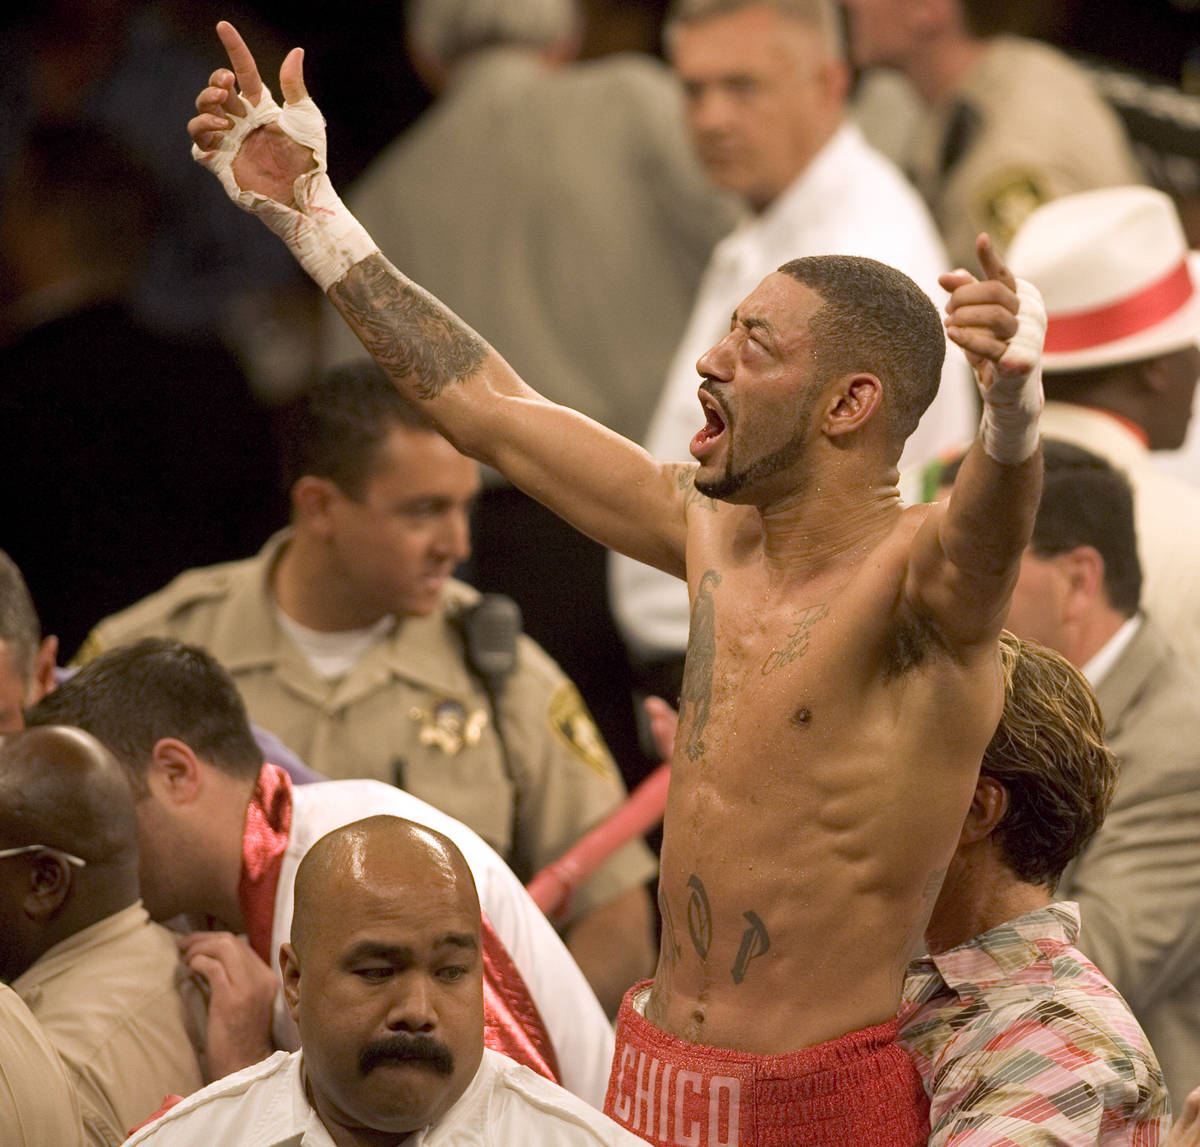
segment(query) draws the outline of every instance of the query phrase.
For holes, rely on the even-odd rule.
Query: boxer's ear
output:
[[[840,437],[863,429],[882,407],[883,399],[883,386],[877,376],[861,373],[848,376],[840,382],[833,396],[832,406],[826,414],[824,428],[829,437]]]

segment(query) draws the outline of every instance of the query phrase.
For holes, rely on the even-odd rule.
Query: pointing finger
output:
[[[253,56],[240,35],[228,21],[220,21],[216,27],[219,38],[225,48],[242,94],[252,106],[257,106],[263,90],[263,85]]]
[[[976,249],[985,278],[997,280],[1003,283],[1010,288],[1015,288],[1015,278],[995,249],[989,236],[985,233],[981,233],[976,239]]]
[[[296,103],[308,96],[303,76],[303,63],[304,53],[302,48],[294,48],[288,53],[283,62],[280,71],[280,90],[286,103]]]

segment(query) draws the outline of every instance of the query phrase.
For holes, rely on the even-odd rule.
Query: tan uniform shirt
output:
[[[0,982],[0,1140],[8,1147],[79,1147],[83,1141],[78,1100],[61,1060],[28,1008],[11,988]]]
[[[1145,181],[1117,116],[1098,93],[1085,73],[1060,51],[1035,41],[1004,36],[996,38],[957,91],[928,115],[918,128],[907,167],[930,206],[946,244],[952,265],[976,268],[975,237],[986,230],[1003,250],[1025,217],[1042,202],[1081,191]]]
[[[169,636],[203,646],[232,673],[253,720],[279,737],[309,765],[332,779],[369,778],[396,784],[470,826],[502,855],[525,882],[623,802],[626,792],[619,774],[575,687],[532,639],[520,637],[516,666],[499,697],[501,740],[486,689],[467,666],[456,618],[479,598],[472,588],[453,581],[447,588],[440,608],[433,616],[403,619],[369,649],[350,672],[332,683],[318,675],[277,622],[270,573],[289,536],[286,530],[272,538],[255,558],[186,572],[158,593],[98,624],[80,655],[84,660],[102,650],[148,635]],[[653,877],[654,857],[639,840],[615,853],[572,901],[572,919]]]
[[[30,1009],[57,1050],[77,1091],[87,1143],[99,1147],[114,1147],[124,1141],[130,1130],[156,1112],[167,1094],[187,1095],[204,1085],[198,1055],[204,1003],[179,958],[175,942],[167,930],[152,922],[139,901],[52,947],[11,985]]]

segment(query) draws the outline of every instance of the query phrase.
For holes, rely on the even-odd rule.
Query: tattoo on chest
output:
[[[710,713],[716,643],[715,638],[715,605],[711,589],[721,583],[721,575],[711,568],[702,575],[692,608],[687,655],[680,697],[681,719],[686,713],[690,720],[685,750],[690,760],[695,761],[703,755],[705,749],[703,735]]]
[[[718,510],[715,500],[696,489],[694,482],[694,476],[698,469],[698,464],[678,464],[672,467],[678,488],[683,492],[685,509],[697,504],[714,513]]]
[[[761,670],[762,675],[766,676],[774,671],[803,657],[808,651],[812,628],[829,614],[828,604],[819,604],[807,608],[801,612],[781,647],[772,650],[765,660]]]
[[[712,936],[712,919],[711,910],[706,890],[700,878],[694,874],[689,877],[687,884],[690,891],[687,914],[689,932],[695,950],[702,960],[706,959],[711,946]]]
[[[742,915],[749,924],[742,936],[738,954],[732,969],[732,977],[735,984],[741,984],[745,977],[747,967],[751,960],[765,953],[770,948],[770,940],[764,924],[755,912],[747,911]]]
[[[475,373],[486,359],[487,344],[427,292],[404,278],[382,255],[373,254],[359,264],[332,289],[337,302],[356,329],[368,350],[388,373],[411,379],[420,399],[435,399],[450,381],[461,381]]]

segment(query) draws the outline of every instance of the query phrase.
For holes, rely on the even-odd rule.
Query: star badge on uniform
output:
[[[455,756],[465,748],[473,747],[479,743],[489,720],[486,710],[480,709],[469,712],[462,703],[454,699],[436,700],[427,710],[417,707],[410,708],[410,717],[420,725],[419,742],[423,745],[439,749],[449,756]]]

